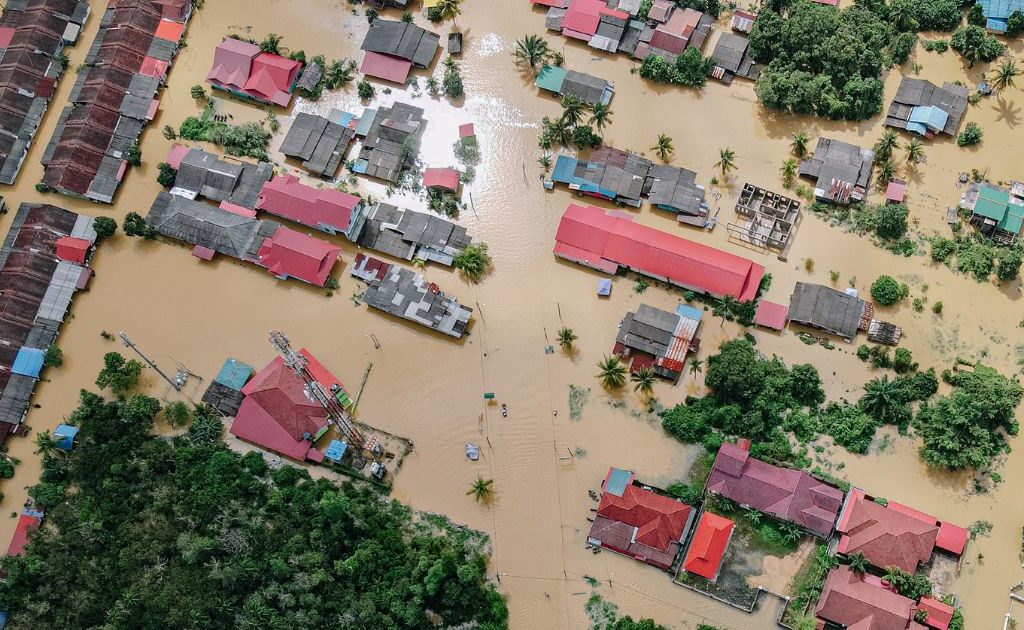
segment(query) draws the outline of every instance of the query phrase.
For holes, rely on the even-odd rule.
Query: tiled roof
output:
[[[831,570],[827,577],[814,612],[816,617],[852,630],[904,630],[913,627],[914,604],[912,600],[884,588],[878,578],[870,575],[858,575],[846,566],[840,566]]]
[[[733,521],[715,514],[705,511],[701,517],[690,544],[683,566],[686,571],[713,581],[717,578],[725,552],[728,546],[735,525]]]
[[[911,573],[915,572],[919,564],[927,562],[931,556],[939,530],[935,523],[929,523],[866,499],[862,491],[852,490],[837,529],[842,535],[838,547],[839,552],[848,555],[861,552],[873,566],[883,569],[894,566]]]

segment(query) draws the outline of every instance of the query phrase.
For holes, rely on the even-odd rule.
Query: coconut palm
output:
[[[883,162],[889,160],[893,154],[894,150],[899,148],[898,136],[894,130],[887,130],[875,145],[874,148],[876,161]]]
[[[674,152],[674,147],[672,138],[662,133],[658,135],[658,136],[656,145],[651,150],[656,152],[661,160],[664,162],[668,162]]]
[[[739,306],[740,302],[730,295],[726,295],[713,306],[712,315],[722,318],[722,325],[724,328],[724,320],[732,321]]]
[[[596,364],[600,371],[597,376],[601,381],[604,388],[616,390],[625,386],[627,369],[622,363],[618,356],[607,356]]]
[[[993,89],[1000,91],[1010,88],[1016,87],[1014,79],[1022,73],[1016,65],[1016,59],[1012,57],[1006,56],[1002,61],[998,67],[994,69],[991,81]]]
[[[35,441],[36,447],[35,454],[39,455],[44,459],[58,455],[63,454],[63,452],[58,446],[57,440],[54,438],[49,430],[45,430],[35,435]]]
[[[569,123],[573,127],[577,126],[582,120],[584,115],[587,110],[587,104],[577,97],[572,95],[567,95],[563,98],[562,105],[563,110],[562,119]]]
[[[570,145],[572,141],[572,124],[563,116],[548,122],[546,131],[551,139],[559,144],[566,146]]]
[[[785,188],[790,188],[798,171],[798,161],[792,158],[790,158],[785,161],[780,169],[783,183]]]
[[[696,381],[697,375],[703,372],[704,361],[696,358],[691,361],[690,366],[690,372]]]
[[[573,330],[573,329],[566,327],[562,327],[558,332],[557,336],[559,345],[566,351],[572,350],[573,342],[578,339]]]
[[[807,143],[810,141],[807,133],[801,130],[793,133],[793,140],[791,143],[791,149],[794,156],[801,158],[805,156],[807,152]]]
[[[606,126],[611,123],[612,113],[608,104],[601,103],[596,103],[591,108],[591,115],[589,119],[589,123],[595,126],[599,131],[603,131]]]
[[[911,10],[912,4],[905,2],[894,2],[889,4],[889,21],[898,31],[903,32],[913,31],[917,29],[918,23]]]
[[[436,10],[443,19],[451,19],[455,23],[457,16],[461,14],[461,0],[438,0],[436,6]]]
[[[518,63],[527,63],[531,68],[535,68],[546,61],[551,52],[548,43],[543,37],[536,35],[528,35],[517,41],[514,53]]]
[[[916,164],[921,162],[924,157],[923,143],[919,139],[915,138],[909,141],[907,148],[906,160],[908,164]]]
[[[647,366],[643,366],[630,374],[630,380],[634,385],[634,390],[648,396],[653,392],[654,380],[654,374],[652,369]]]
[[[736,157],[735,152],[729,147],[720,150],[720,160],[714,165],[720,169],[723,178],[727,176],[729,172],[737,168],[735,163]]]
[[[869,415],[884,422],[891,422],[899,416],[899,409],[903,404],[903,400],[901,388],[896,381],[890,381],[887,375],[868,382],[864,387],[865,393],[859,402],[860,407]]]
[[[879,186],[882,187],[886,186],[893,178],[896,174],[895,167],[890,160],[886,159],[877,165],[877,173]]]
[[[485,480],[480,475],[476,480],[471,483],[469,489],[466,493],[467,496],[473,496],[477,502],[488,503],[493,495],[493,487],[494,479],[489,479]]]
[[[855,574],[862,575],[867,571],[868,565],[868,561],[862,552],[856,552],[848,556],[849,567]]]

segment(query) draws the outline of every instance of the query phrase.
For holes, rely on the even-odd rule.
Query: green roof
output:
[[[563,82],[567,74],[567,70],[563,68],[544,65],[539,73],[535,82],[535,86],[548,91],[556,93],[560,93]]]
[[[1008,191],[989,185],[982,185],[978,199],[973,210],[974,214],[997,221],[997,229],[1015,234],[1019,233],[1024,225],[1024,207],[1010,203],[1010,196]]]

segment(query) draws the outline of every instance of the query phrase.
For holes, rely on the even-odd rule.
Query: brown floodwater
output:
[[[342,286],[334,297],[295,282],[279,282],[256,267],[225,260],[200,262],[183,247],[118,237],[104,244],[94,259],[97,275],[89,292],[78,296],[60,338],[66,363],[39,386],[27,424],[34,432],[53,427],[74,408],[79,389],[91,386],[104,352],[122,348],[101,338],[100,331],[124,331],[167,371],[183,366],[209,380],[227,355],[261,366],[274,356],[266,331],[275,327],[310,349],[351,388],[357,388],[368,362],[374,365],[359,408],[360,420],[416,441],[397,478],[393,496],[417,509],[441,513],[490,534],[493,546],[492,572],[500,576],[514,628],[583,628],[589,624],[583,607],[592,590],[585,577],[599,580],[596,590],[627,614],[648,616],[677,629],[703,621],[732,629],[773,628],[774,605],[751,617],[674,585],[667,575],[626,558],[584,550],[591,499],[609,465],[631,468],[643,479],[660,485],[684,477],[696,452],[667,438],[632,391],[610,398],[596,384],[594,363],[610,350],[621,317],[642,302],[670,309],[681,297],[656,287],[638,296],[630,279],[616,278],[612,298],[598,301],[594,294],[598,274],[555,260],[550,251],[561,211],[575,198],[563,189],[546,193],[540,185],[536,143],[540,118],[560,111],[556,100],[537,94],[529,72],[516,69],[510,52],[517,37],[543,31],[543,15],[524,0],[468,0],[457,23],[466,37],[462,64],[467,96],[458,104],[397,88],[375,102],[406,101],[424,108],[428,122],[421,156],[427,165],[452,165],[457,125],[474,121],[483,155],[475,181],[465,188],[470,207],[458,220],[494,254],[495,271],[479,285],[470,285],[449,270],[429,265],[424,274],[477,310],[469,339],[455,342],[353,304],[350,296],[363,288],[346,273],[356,248],[346,242],[336,273]],[[905,328],[904,344],[924,366],[946,367],[956,355],[984,359],[1005,372],[1017,372],[1022,349],[1020,284],[979,283],[931,264],[927,256],[897,257],[808,215],[800,223],[786,262],[730,239],[722,226],[710,233],[677,225],[672,216],[646,206],[630,212],[643,223],[751,257],[774,274],[768,298],[785,303],[795,280],[828,282],[831,269],[863,290],[878,274],[890,273],[910,283],[914,294],[945,303],[942,317],[902,307],[880,311]],[[779,115],[760,109],[750,84],[708,85],[702,92],[652,85],[631,74],[632,62],[552,37],[570,67],[607,78],[616,86],[608,144],[647,153],[660,132],[675,138],[675,163],[693,169],[708,183],[720,147],[734,148],[739,169],[720,190],[723,222],[733,218],[730,206],[744,181],[780,190],[778,168],[787,156],[789,135],[800,128],[869,146],[882,132],[879,118],[855,124]],[[145,213],[157,192],[156,168],[169,148],[159,129],[198,111],[188,87],[203,82],[216,43],[230,31],[261,38],[270,31],[284,36],[283,45],[332,58],[355,57],[367,23],[342,0],[209,1],[190,24],[187,47],[174,64],[160,114],[143,138],[144,165],[129,173],[113,208],[35,192],[32,185],[41,179],[40,157],[73,81],[63,81],[16,187],[3,191],[9,207],[41,200],[93,214]],[[971,477],[930,472],[918,459],[913,440],[880,434],[880,447],[862,458],[832,448],[817,456],[839,475],[872,492],[965,525],[982,518],[995,525],[990,535],[971,543],[955,592],[963,599],[970,628],[997,628],[1008,606],[1007,590],[1023,578],[1020,564],[1024,455],[1011,453],[999,471],[1004,481],[986,494],[975,494]],[[1021,94],[1013,90],[968,109],[967,120],[980,123],[986,134],[982,145],[965,151],[946,139],[926,143],[927,162],[908,173],[912,213],[924,234],[945,231],[944,208],[957,202],[956,173],[978,167],[995,180],[1019,177]],[[755,331],[761,350],[819,367],[830,397],[853,396],[871,375],[841,341],[836,351],[802,344],[791,331],[780,336]],[[3,488],[8,514],[16,512],[40,472],[31,439],[13,438],[8,450],[22,462]],[[976,81],[984,67],[966,71],[954,54],[917,52],[923,79]],[[293,111],[362,110],[352,87],[314,103],[296,102]],[[709,316],[702,325],[702,357],[740,331]],[[702,390],[689,375],[679,385],[657,384],[656,397],[668,406]],[[178,395],[147,369],[151,392],[167,400],[199,397],[206,384],[194,380]],[[496,499],[490,507],[476,504],[464,492],[476,475],[495,479]],[[543,352],[563,324],[580,336],[575,354]],[[71,51],[71,68],[82,62],[105,3],[98,1],[79,45]],[[569,418],[568,385],[591,388],[579,422]],[[230,102],[223,107],[239,121],[263,117],[255,106]],[[481,398],[489,390],[510,409],[507,419]],[[481,444],[483,457],[474,464],[463,457],[468,440]],[[423,208],[423,201],[405,193],[395,198],[405,206]],[[10,539],[14,517],[0,521],[0,539]],[[379,197],[385,190],[361,180],[357,189]],[[885,82],[887,98],[894,93],[900,77],[894,71]],[[803,271],[806,258],[815,260],[813,274]]]

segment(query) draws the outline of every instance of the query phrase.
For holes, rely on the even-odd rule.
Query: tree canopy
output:
[[[494,629],[507,627],[507,607],[486,577],[485,536],[436,517],[419,515],[365,486],[311,479],[305,470],[287,465],[271,471],[258,453],[235,454],[221,441],[222,421],[207,407],[197,407],[192,427],[182,436],[164,440],[149,433],[160,402],[140,394],[127,401],[109,401],[83,390],[80,405],[69,420],[80,427],[75,450],[67,457],[45,456],[41,482],[30,493],[47,512],[43,527],[31,537],[25,557],[7,557],[1,562],[6,578],[0,585],[0,607],[9,613],[11,627],[40,628],[126,627],[137,628],[299,628],[332,627],[356,629],[459,627]]]

